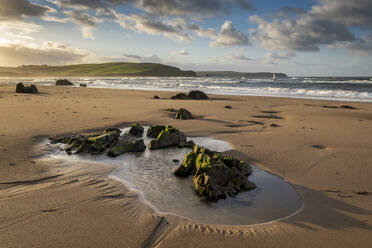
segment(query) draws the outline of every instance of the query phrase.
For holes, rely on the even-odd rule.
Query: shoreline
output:
[[[161,247],[192,247],[199,243],[208,248],[221,244],[233,247],[245,245],[287,247],[293,245],[304,247],[322,247],[326,241],[329,247],[352,246],[367,247],[372,240],[370,233],[372,220],[371,197],[353,193],[362,190],[372,191],[371,170],[370,166],[372,141],[368,135],[372,130],[372,103],[355,103],[356,110],[340,109],[326,109],[322,107],[335,101],[264,97],[216,96],[207,101],[151,99],[157,92],[80,88],[39,87],[41,95],[15,94],[14,86],[0,86],[0,114],[7,117],[0,122],[0,149],[1,155],[0,182],[30,181],[51,176],[48,164],[30,163],[40,154],[29,149],[35,137],[43,135],[60,135],[67,132],[72,133],[125,123],[139,122],[143,124],[170,124],[192,136],[206,136],[220,139],[233,144],[233,155],[282,178],[293,186],[302,199],[303,209],[297,214],[286,219],[260,226],[226,227],[198,224],[171,217],[158,216],[146,207],[138,203],[133,192],[106,176],[110,168],[99,168],[93,165],[55,178],[29,184],[0,185],[0,208],[3,214],[0,218],[0,237],[8,247],[30,244],[41,246],[53,243],[55,247],[87,247],[118,246],[136,247],[157,245]],[[168,107],[178,108],[184,107],[190,110],[198,119],[188,121],[174,120],[163,110]],[[273,111],[282,119],[258,118],[253,116],[266,115],[260,111]],[[161,92],[161,98],[169,98],[174,92]],[[231,105],[233,109],[225,110],[224,105]],[[78,235],[84,229],[85,239]],[[314,148],[315,145],[322,145],[324,149]],[[274,129],[270,124],[279,124]]]

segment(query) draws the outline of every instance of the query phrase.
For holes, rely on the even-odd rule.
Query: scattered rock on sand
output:
[[[36,86],[34,85],[26,86],[22,84],[24,83],[18,83],[16,87],[16,93],[20,93],[37,94],[38,92],[38,90]]]
[[[350,109],[356,109],[355,107],[348,105],[334,106],[327,105],[323,105],[323,108],[335,108]]]
[[[176,95],[171,97],[171,99],[185,100],[188,99],[187,95],[184,93],[179,93]]]
[[[208,99],[208,98],[207,94],[201,91],[190,91],[187,96],[189,99],[200,100],[204,100]]]
[[[171,99],[188,100],[188,99],[195,100],[204,100],[209,99],[206,93],[205,93],[201,91],[190,91],[187,95],[184,93],[179,93],[176,95],[171,97]]]
[[[182,165],[174,171],[174,174],[179,177],[186,177],[193,174],[193,186],[197,194],[202,196],[211,201],[216,201],[219,199],[225,199],[227,195],[235,197],[239,192],[250,190],[256,188],[256,185],[247,178],[252,172],[250,165],[242,161],[236,159],[230,156],[225,156],[218,152],[211,151],[202,147],[194,146],[194,150],[186,155]]]
[[[73,86],[74,84],[68,80],[66,79],[60,79],[56,81],[55,85],[58,86]]]
[[[81,86],[79,87],[87,87],[87,85],[83,83],[78,84]]]
[[[223,108],[228,109],[232,109],[232,107],[228,105],[227,105]]]
[[[340,108],[347,109],[357,109],[355,107],[348,105],[341,105]]]
[[[178,110],[175,117],[176,119],[185,120],[193,119],[193,117],[191,113],[191,112],[186,109],[185,109],[182,108]]]
[[[161,98],[157,95],[155,95],[154,94],[153,99],[159,99]]]

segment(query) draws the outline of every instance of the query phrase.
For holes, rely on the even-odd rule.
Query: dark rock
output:
[[[171,160],[175,163],[179,163],[180,161],[177,159],[176,159]]]
[[[188,99],[187,95],[184,93],[179,93],[176,95],[171,97],[171,99],[185,100]]]
[[[270,126],[276,128],[281,126],[277,124],[271,124]]]
[[[335,106],[323,105],[323,108],[337,108],[339,107]]]
[[[78,84],[81,86],[79,87],[87,87],[87,85],[83,83]]]
[[[340,108],[347,109],[357,109],[355,107],[348,105],[341,105]]]
[[[22,84],[24,83],[18,83],[16,87],[16,93],[20,93],[37,94],[38,92],[38,90],[36,86],[34,85],[26,86]]]
[[[185,147],[186,145],[186,137],[183,133],[176,129],[170,126],[166,126],[166,127],[158,136],[156,140],[152,140],[149,145],[149,149],[153,150],[166,148],[174,146],[181,147]]]
[[[121,155],[125,153],[132,152],[142,152],[146,150],[146,147],[143,139],[132,141],[123,138],[119,138],[119,140],[116,144],[116,145],[111,148],[107,154],[108,156],[112,157],[116,157]]]
[[[255,184],[248,180],[248,176],[252,173],[252,168],[246,163],[229,156],[224,156],[223,154],[206,149],[201,147],[195,146],[193,151],[187,154],[181,166],[175,170],[174,175],[181,177],[186,177],[190,175],[194,175],[193,180],[193,185],[196,193],[211,201],[216,201],[221,198],[225,199],[227,195],[234,196],[240,192],[250,190],[256,188]]]
[[[178,110],[175,117],[177,119],[186,120],[193,119],[193,117],[191,113],[192,112],[190,112],[187,110],[182,108]]]
[[[146,136],[152,138],[157,138],[162,131],[166,129],[166,126],[150,126],[147,132]]]
[[[154,94],[153,99],[159,99],[161,98],[157,95],[155,95]]]
[[[223,108],[228,109],[232,109],[232,107],[228,105],[227,105]]]
[[[187,96],[189,99],[200,100],[204,100],[209,99],[206,93],[205,93],[201,91],[190,91]]]
[[[56,81],[55,85],[58,86],[73,86],[74,84],[68,80],[66,79],[60,79]]]
[[[103,153],[106,149],[110,148],[116,144],[120,136],[121,131],[115,128],[111,128],[105,130],[101,132],[91,134],[87,136],[80,135],[68,136],[57,138],[49,138],[52,144],[62,143],[67,145],[66,152],[68,155],[75,154],[83,153],[98,154]]]
[[[177,110],[172,108],[169,108],[165,110],[168,112],[175,112],[173,113],[177,112]]]
[[[137,123],[133,125],[132,126],[129,131],[129,133],[133,135],[138,137],[142,137],[144,130],[144,128],[139,124]]]

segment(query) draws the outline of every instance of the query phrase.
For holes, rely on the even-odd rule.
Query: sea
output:
[[[157,91],[163,91],[186,92],[192,90],[200,90],[209,94],[224,95],[255,96],[284,97],[289,98],[324,99],[328,100],[343,101],[372,102],[372,77],[347,77],[290,77],[274,81],[271,79],[256,79],[240,77],[154,77],[86,77],[78,78],[66,78],[74,83],[77,88],[80,83],[86,84],[88,88],[127,89]],[[52,86],[58,78],[36,78],[32,79],[14,78],[0,78],[0,84],[15,84],[19,82],[30,83],[38,85],[45,85]]]

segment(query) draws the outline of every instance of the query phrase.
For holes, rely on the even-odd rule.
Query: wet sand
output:
[[[368,247],[372,242],[372,195],[357,192],[372,192],[372,103],[352,103],[312,100],[256,97],[214,96],[209,101],[168,100],[174,93],[59,87],[39,87],[40,95],[14,94],[15,86],[0,86],[0,210],[0,233],[1,247],[249,247]],[[106,176],[114,169],[111,165],[85,164],[68,167],[41,159],[42,151],[36,149],[36,142],[49,135],[58,135],[133,123],[146,124],[170,124],[191,136],[206,136],[230,142],[234,149],[230,153],[278,176],[293,185],[303,201],[304,209],[295,215],[277,222],[250,226],[228,226],[199,224],[171,215],[161,216],[139,201],[137,195],[122,184]],[[182,121],[173,119],[165,108],[187,108],[196,116],[195,120]],[[357,109],[327,108],[322,106],[340,106],[345,104],[352,105]],[[157,100],[151,98],[155,94],[163,99]],[[226,109],[225,105],[230,105],[233,109]]]

